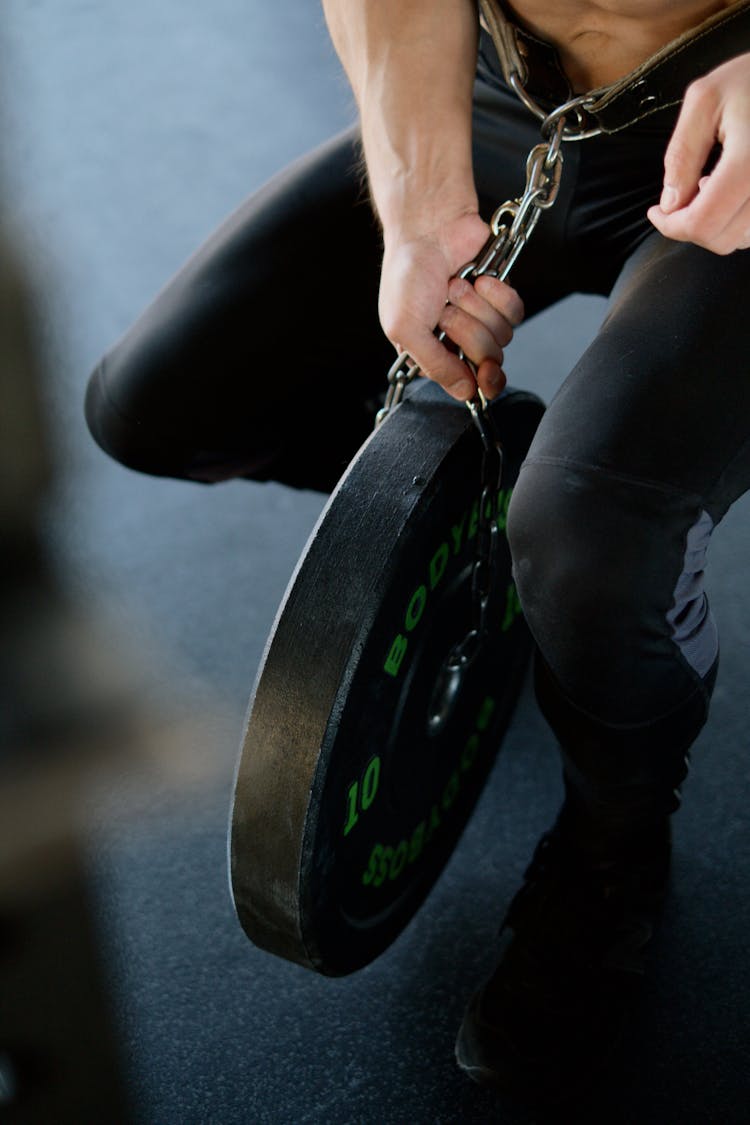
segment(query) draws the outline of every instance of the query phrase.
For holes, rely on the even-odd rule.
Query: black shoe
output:
[[[583,1094],[601,1072],[621,1034],[644,975],[643,951],[652,935],[655,916],[666,891],[670,853],[670,830],[667,816],[626,848],[608,848],[608,858],[582,842],[580,826],[565,805],[555,827],[540,841],[522,887],[511,904],[501,932],[508,942],[493,977],[471,1000],[457,1038],[456,1055],[459,1066],[473,1079],[529,1101],[552,1105]]]

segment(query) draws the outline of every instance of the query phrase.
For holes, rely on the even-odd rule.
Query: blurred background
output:
[[[491,780],[458,850],[423,910],[395,945],[373,965],[345,980],[324,980],[251,947],[235,919],[226,876],[226,832],[243,716],[275,609],[325,498],[279,486],[234,482],[211,488],[139,476],[109,461],[90,440],[81,414],[85,382],[96,360],[226,214],[284,164],[353,120],[353,106],[316,3],[171,0],[5,0],[0,13],[0,471],[0,622],[0,1119],[20,1122],[277,1123],[528,1122],[541,1119],[471,1086],[453,1067],[452,1042],[466,999],[493,962],[496,928],[538,837],[554,816],[560,795],[554,749],[527,687]],[[612,1081],[575,1120],[739,1124],[748,1118],[747,860],[750,849],[746,704],[750,622],[746,569],[750,548],[750,509],[743,499],[716,534],[708,576],[723,640],[723,663],[710,723],[701,737],[676,830],[675,882],[652,958],[653,985]],[[574,298],[520,329],[507,364],[510,381],[549,398],[599,324],[604,305],[596,298]]]

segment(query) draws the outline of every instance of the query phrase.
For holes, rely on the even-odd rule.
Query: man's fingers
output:
[[[447,304],[440,318],[439,328],[446,333],[450,340],[458,347],[477,365],[484,359],[494,359],[498,364],[502,363],[503,350],[497,339],[484,323],[452,304]]]
[[[484,394],[488,399],[492,399],[502,391],[506,385],[507,379],[502,367],[493,360],[485,360],[479,366],[477,372],[477,383]]]
[[[738,217],[750,198],[750,187],[747,181],[747,166],[750,148],[730,140],[726,145],[720,159],[711,175],[707,177],[694,203],[693,223],[700,228],[701,245],[720,253],[728,253],[737,248],[733,237]]]
[[[500,347],[506,346],[513,337],[513,326],[506,316],[495,308],[478,293],[475,288],[469,281],[455,277],[450,283],[448,289],[448,299],[451,305],[459,308],[485,326],[497,342]]]
[[[748,249],[750,245],[750,201],[748,201],[739,210],[725,229],[722,234],[725,245],[729,247],[728,252],[738,249]]]
[[[699,178],[699,190],[686,206],[666,214],[661,207],[651,208],[647,215],[656,228],[667,237],[680,241],[688,241],[719,254],[727,254],[743,245],[746,239],[744,228],[740,229],[744,221],[740,216],[748,201],[750,190],[745,172],[749,155],[730,144],[724,150],[720,159],[710,176]]]
[[[668,214],[684,206],[695,196],[700,177],[716,139],[716,132],[720,109],[720,97],[710,77],[697,80],[687,88],[678,120],[665,152],[664,165],[664,185],[659,206],[664,213]]]
[[[472,397],[476,389],[476,382],[469,368],[432,333],[413,337],[410,333],[401,340],[403,346],[401,350],[406,350],[419,366],[422,373],[439,384],[452,397],[464,401]]]
[[[517,328],[522,323],[525,313],[524,304],[519,294],[508,283],[488,275],[482,275],[475,280],[474,285],[474,290],[493,307],[505,317],[513,328]]]
[[[514,327],[521,323],[524,313],[523,302],[517,293],[506,283],[490,277],[480,277],[473,285],[465,279],[455,278],[450,281],[448,293],[449,301],[440,318],[439,326],[477,367],[476,382],[486,396],[491,399],[501,392],[507,381],[502,367],[503,349],[512,339]]]

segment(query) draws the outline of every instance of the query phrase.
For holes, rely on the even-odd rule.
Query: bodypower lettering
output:
[[[396,634],[387,652],[383,667],[388,676],[398,677],[409,643],[409,636],[419,625],[428,602],[429,596],[439,585],[446,571],[451,556],[455,558],[476,535],[479,515],[479,502],[475,501],[458,522],[452,524],[447,535],[439,545],[427,564],[425,578],[413,591],[406,602],[400,631]],[[512,581],[507,587],[501,627],[503,632],[507,631],[521,611],[515,587]],[[500,489],[498,493],[497,512],[497,526],[501,534],[505,532],[507,515],[512,489]]]

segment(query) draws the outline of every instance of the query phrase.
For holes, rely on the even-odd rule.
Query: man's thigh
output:
[[[748,375],[748,328],[743,311],[750,288],[750,253],[742,251],[723,258],[690,244],[673,242],[654,232],[627,262],[612,292],[601,330],[551,402],[529,456],[563,459],[618,473],[699,497],[716,523],[730,503],[749,487],[742,459],[750,433],[750,379]]]
[[[710,533],[731,503],[750,487],[750,386],[743,307],[750,283],[750,252],[724,257],[652,234],[633,256],[616,285],[600,332],[555,396],[541,422],[520,475],[509,513],[509,530],[521,600],[546,660],[570,699],[586,711],[612,724],[645,723],[669,712],[696,690],[715,662],[718,642],[703,590],[703,571]]]
[[[94,437],[115,457],[141,471],[207,480],[243,475],[280,479],[299,486],[331,488],[373,424],[368,402],[383,386],[392,351],[376,319],[381,239],[361,182],[357,133],[351,129],[283,171],[237,210],[177,274],[100,364],[88,391],[87,412]]]

